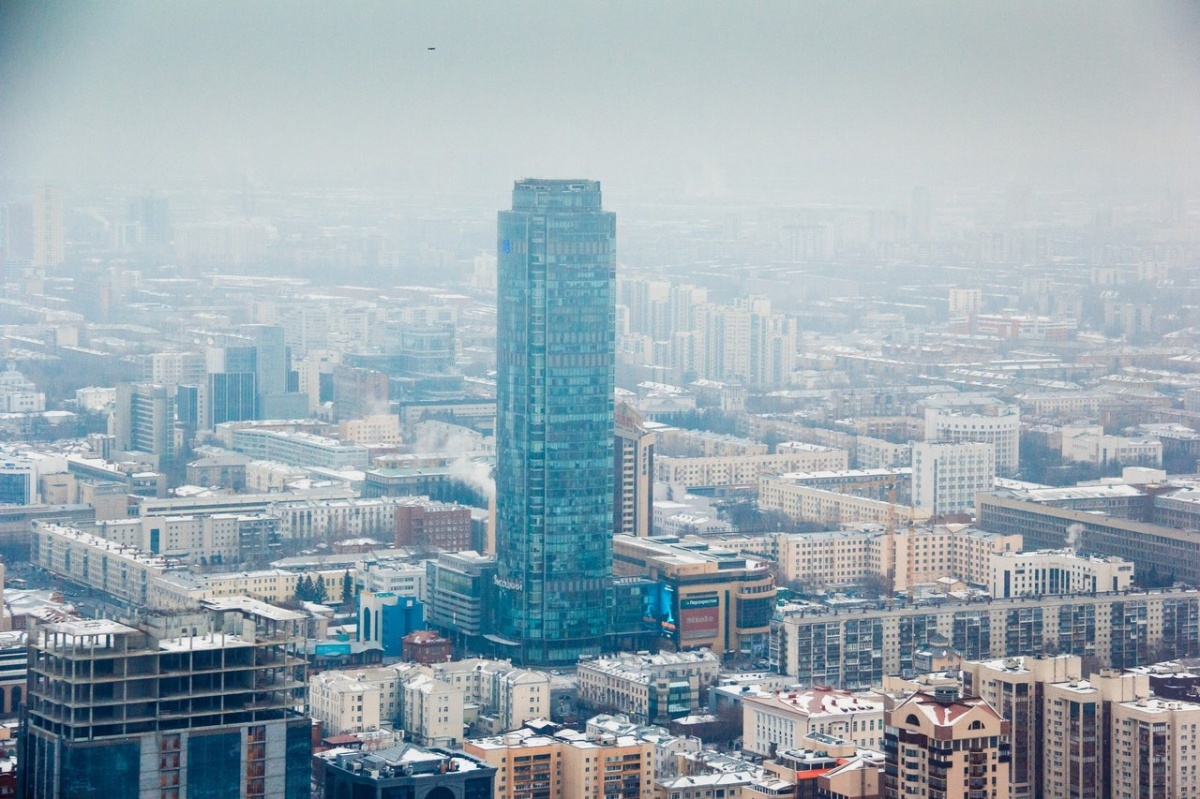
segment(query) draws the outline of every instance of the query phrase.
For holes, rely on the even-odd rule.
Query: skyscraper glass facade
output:
[[[509,655],[524,663],[571,663],[602,648],[611,613],[615,317],[615,215],[602,210],[600,184],[593,181],[524,180],[514,186],[512,210],[499,213],[498,237],[497,400],[497,578],[496,633],[511,644]]]

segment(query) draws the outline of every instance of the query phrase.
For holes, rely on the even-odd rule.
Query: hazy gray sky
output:
[[[814,186],[876,181],[899,185],[1010,181],[1087,185],[1200,184],[1200,2],[800,2],[479,2],[52,2],[0,4],[0,174],[65,179],[92,178],[159,182],[198,177],[426,185],[435,180],[455,190],[531,175],[596,177],[612,188],[677,183],[691,196],[719,193],[748,175]]]

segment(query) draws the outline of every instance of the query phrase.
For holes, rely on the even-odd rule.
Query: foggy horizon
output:
[[[9,180],[104,181],[166,186],[180,183],[368,186],[423,194],[462,193],[500,197],[521,177],[583,177],[601,180],[607,191],[640,198],[659,194],[697,201],[756,196],[763,186],[808,199],[857,195],[903,199],[913,185],[950,186],[1021,184],[1098,191],[1193,189],[1200,176],[1200,7],[1179,3],[1019,3],[985,6],[940,2],[876,5],[762,3],[749,9],[721,4],[485,5],[158,4],[4,3],[0,24],[0,81],[6,88],[0,125],[0,175]]]

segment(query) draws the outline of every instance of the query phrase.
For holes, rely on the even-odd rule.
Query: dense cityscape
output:
[[[431,184],[380,173],[360,182],[271,176],[103,179],[12,159],[0,167],[0,799],[1141,799],[1200,797],[1200,196],[1181,161],[1179,180],[945,179],[815,187],[753,171],[634,182],[597,173],[517,173]]]

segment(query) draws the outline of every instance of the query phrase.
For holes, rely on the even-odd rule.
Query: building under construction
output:
[[[186,613],[154,615],[139,620],[136,627],[107,620],[79,620],[40,625],[30,632],[28,693],[20,759],[21,795],[33,799],[136,797],[140,799],[172,799],[201,796],[211,799],[301,798],[310,795],[311,724],[304,714],[305,662],[297,653],[303,643],[305,616],[252,599],[234,597],[202,601],[200,609]]]

